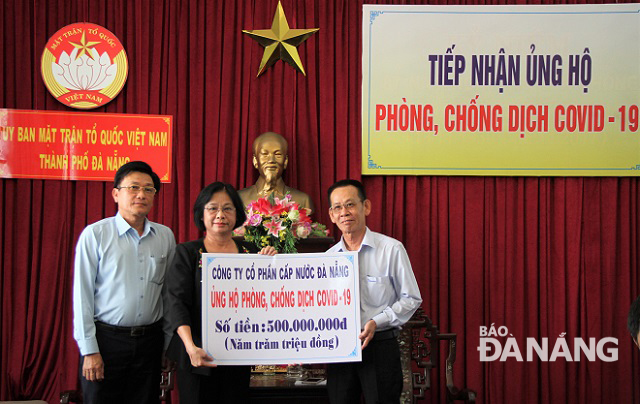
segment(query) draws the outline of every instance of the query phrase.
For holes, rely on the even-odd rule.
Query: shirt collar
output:
[[[363,246],[366,246],[370,248],[375,248],[375,241],[373,236],[373,232],[371,232],[366,226],[365,235],[359,249],[358,248],[358,252],[362,250]],[[339,251],[343,252],[348,251],[344,242],[344,236],[342,236],[339,242]]]
[[[374,236],[372,231],[367,227],[366,230],[365,235],[362,242],[361,247],[362,249],[362,246],[367,246],[371,248],[375,248],[375,241]]]
[[[116,226],[118,231],[118,235],[121,236],[131,229],[135,231],[126,221],[118,211],[115,217]],[[155,226],[153,226],[152,222],[145,218],[145,221],[143,233],[140,237],[142,238],[151,232],[155,234],[156,230],[155,231]]]

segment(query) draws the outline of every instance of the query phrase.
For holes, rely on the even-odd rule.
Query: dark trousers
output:
[[[247,403],[249,400],[250,366],[219,366],[219,367],[208,369],[196,369],[196,371],[205,370],[207,375],[193,373],[193,368],[178,368],[178,376],[177,380],[180,399],[180,403],[191,404],[228,403]]]
[[[327,369],[328,376],[327,387],[331,404],[348,404],[359,403],[362,393],[367,404],[382,403],[399,403],[403,382],[399,347],[396,337],[382,340],[372,340],[362,352],[362,362],[328,364]]]
[[[129,403],[133,404],[158,403],[160,392],[161,360],[164,339],[161,326],[148,328],[144,335],[133,335],[115,329],[111,330],[102,328],[96,325],[96,335],[100,351],[104,364],[105,376],[103,381],[97,382],[87,381],[82,375],[83,358],[81,359],[79,370],[84,402],[90,404],[122,404]]]

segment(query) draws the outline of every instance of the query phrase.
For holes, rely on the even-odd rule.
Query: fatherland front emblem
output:
[[[42,76],[45,84],[49,91],[57,100],[70,107],[80,109],[90,109],[102,106],[113,100],[122,89],[127,78],[128,72],[128,63],[126,53],[122,45],[115,35],[103,27],[95,24],[87,23],[75,23],[64,27],[58,31],[51,37],[46,45],[42,55],[41,64]]]

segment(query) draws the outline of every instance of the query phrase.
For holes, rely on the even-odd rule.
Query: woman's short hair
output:
[[[206,230],[203,220],[205,206],[210,200],[214,194],[220,191],[225,191],[231,199],[236,211],[236,221],[233,228],[237,228],[243,225],[246,219],[245,207],[240,197],[234,187],[229,184],[221,182],[215,182],[208,185],[200,191],[193,208],[194,220],[196,226],[201,232]]]

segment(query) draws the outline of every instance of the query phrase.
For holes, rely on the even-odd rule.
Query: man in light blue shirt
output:
[[[407,322],[423,301],[404,246],[397,240],[370,230],[366,227],[366,218],[371,210],[371,202],[367,199],[363,185],[357,180],[341,180],[328,189],[330,220],[337,225],[343,234],[341,239],[329,252],[358,251],[360,292],[361,333],[359,337],[362,342],[362,362],[356,362],[329,364],[327,386],[331,403],[358,403],[362,393],[367,403],[399,403],[403,382],[399,346],[396,338],[401,325]]]
[[[76,248],[73,295],[74,333],[82,357],[80,369],[84,403],[158,403],[161,358],[164,342],[162,327],[163,308],[161,292],[166,270],[172,258],[175,247],[175,237],[168,227],[149,221],[147,217],[161,184],[159,178],[145,162],[136,161],[125,164],[116,172],[112,196],[119,209],[116,216],[104,219],[86,227],[80,235]]]

